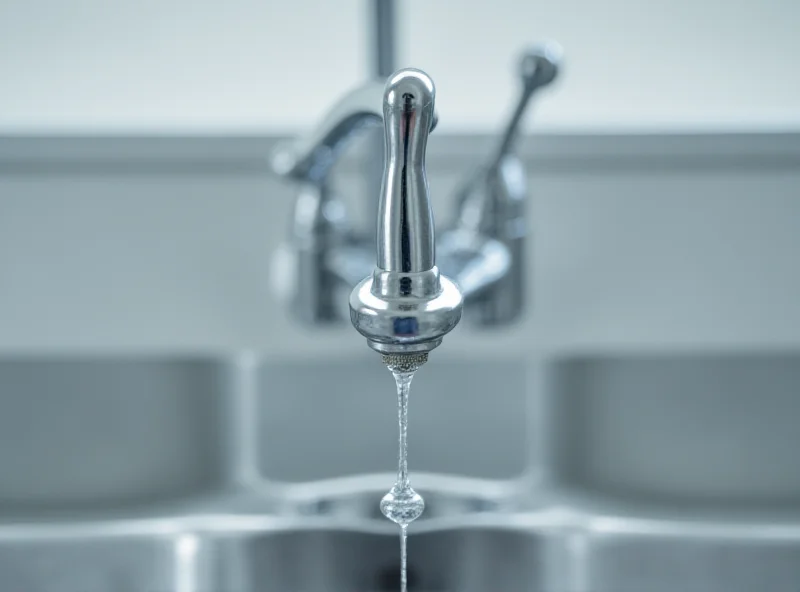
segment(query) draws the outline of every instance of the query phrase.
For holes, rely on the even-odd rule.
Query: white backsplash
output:
[[[442,349],[443,355],[459,356],[467,352],[491,356],[528,351],[759,349],[800,347],[800,161],[777,155],[749,165],[734,155],[634,164],[618,156],[570,159],[567,137],[557,166],[532,160],[530,306],[527,315],[514,328],[477,334],[460,326]],[[349,327],[302,328],[277,303],[269,287],[270,257],[287,232],[292,204],[292,189],[253,169],[172,170],[27,168],[11,164],[0,170],[0,351],[13,352],[76,350],[254,350],[276,356],[297,357],[320,351],[336,357],[366,350],[363,340]],[[450,215],[449,194],[467,166],[451,157],[429,171],[439,221]],[[341,192],[357,193],[361,179],[345,171],[338,186]],[[1,156],[13,160],[13,145],[6,142]]]

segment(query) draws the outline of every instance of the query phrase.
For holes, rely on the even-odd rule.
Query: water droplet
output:
[[[409,486],[400,489],[396,484],[382,499],[380,503],[381,512],[390,520],[402,526],[406,526],[418,518],[423,513],[425,506],[424,499],[415,491]]]

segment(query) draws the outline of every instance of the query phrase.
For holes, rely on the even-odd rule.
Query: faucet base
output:
[[[420,343],[412,344],[390,344],[367,339],[368,346],[375,351],[385,356],[423,355],[429,352],[439,346],[442,342],[442,338],[439,338]]]
[[[389,272],[378,269],[355,287],[350,296],[350,309],[352,325],[366,338],[371,348],[383,354],[403,354],[428,352],[440,344],[443,337],[455,327],[461,318],[463,300],[461,293],[454,283],[443,275],[435,267],[427,271],[411,273]]]

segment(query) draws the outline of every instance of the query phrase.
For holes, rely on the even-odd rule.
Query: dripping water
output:
[[[423,512],[425,505],[423,498],[411,487],[408,470],[407,454],[408,402],[411,383],[416,371],[427,358],[427,354],[406,354],[402,355],[384,356],[384,361],[394,376],[397,388],[399,435],[398,470],[396,482],[380,503],[380,509],[385,516],[400,526],[401,570],[401,592],[407,592],[407,529],[409,524],[418,518]]]

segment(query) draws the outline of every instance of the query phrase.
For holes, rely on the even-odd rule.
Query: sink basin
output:
[[[354,523],[347,527],[298,519],[269,525],[255,516],[246,520],[209,520],[203,528],[189,522],[108,525],[105,529],[22,531],[0,537],[0,588],[5,590],[87,592],[169,590],[177,592],[308,592],[393,591],[398,589],[398,537],[395,529],[385,524]],[[537,520],[532,516],[490,517],[481,524],[438,525],[410,530],[408,563],[410,591],[474,592],[641,592],[710,592],[793,591],[800,580],[800,549],[796,540],[739,538],[712,532],[696,532],[690,537],[607,528],[602,533],[549,519]]]
[[[0,359],[0,517],[139,509],[172,501],[206,495],[254,480],[297,482],[395,470],[397,439],[396,395],[390,374],[373,355],[347,362],[293,363],[258,363],[249,358],[44,357]],[[443,362],[423,368],[411,396],[410,456],[413,470],[489,478],[510,478],[522,471],[525,463],[525,366],[519,363],[465,364]],[[446,438],[441,438],[441,425],[450,424]]]
[[[795,452],[800,449],[800,356],[785,354],[666,356],[648,355],[561,359],[546,365],[540,396],[546,409],[549,452],[543,461],[562,485],[623,499],[672,506],[760,508],[800,508],[800,465]]]
[[[229,357],[143,356],[4,357],[0,363],[0,589],[36,592],[152,591],[203,592],[397,590],[398,530],[379,515],[376,502],[390,484],[396,456],[396,403],[391,376],[372,355],[350,360],[276,362],[245,355]],[[438,356],[420,371],[411,393],[410,461],[414,483],[428,501],[427,514],[410,528],[410,590],[468,591],[615,592],[795,590],[800,578],[800,470],[792,455],[799,448],[800,354],[771,354],[583,356],[525,360],[454,361]]]
[[[0,476],[0,516],[18,513],[36,513],[113,508],[145,505],[159,500],[174,499],[217,486],[225,473],[221,413],[225,395],[225,363],[216,360],[107,357],[27,357],[0,359]]]
[[[722,590],[736,592],[794,590],[800,574],[800,551],[780,544],[746,545],[723,541],[695,543],[664,539],[645,544],[641,537],[617,536],[586,536],[566,530],[524,530],[512,527],[482,526],[423,532],[409,537],[409,591],[482,592],[489,590],[500,592],[658,592]],[[219,563],[217,590],[301,590],[310,592],[395,591],[399,585],[397,536],[322,530],[260,535],[215,544],[217,550],[230,561]]]
[[[182,566],[177,537],[152,533],[144,535],[125,531],[115,534],[98,535],[90,532],[62,532],[52,528],[38,534],[23,531],[23,536],[10,536],[6,531],[0,538],[0,589],[30,592],[95,592],[122,591],[126,592],[167,591],[184,592],[186,588],[175,587],[180,582]]]
[[[216,548],[231,560],[227,566],[223,561],[217,574],[219,589],[250,590],[301,590],[311,592],[366,591],[383,592],[396,591],[399,587],[399,542],[396,534],[373,534],[335,530],[308,530],[280,534],[254,535],[244,539],[215,541]],[[542,543],[539,536],[498,529],[468,529],[413,534],[409,540],[408,587],[410,591],[523,591],[540,589],[543,574],[537,574],[536,566],[541,557]]]
[[[373,353],[362,359],[342,362],[317,361],[310,370],[308,363],[267,364],[260,369],[259,382],[284,396],[261,397],[259,403],[259,464],[261,474],[282,481],[297,482],[395,470],[397,453],[397,404],[394,379]],[[521,360],[462,363],[432,356],[431,362],[420,369],[412,385],[409,408],[409,463],[414,472],[442,473],[491,479],[510,479],[521,473],[527,463],[526,440],[527,366]]]

